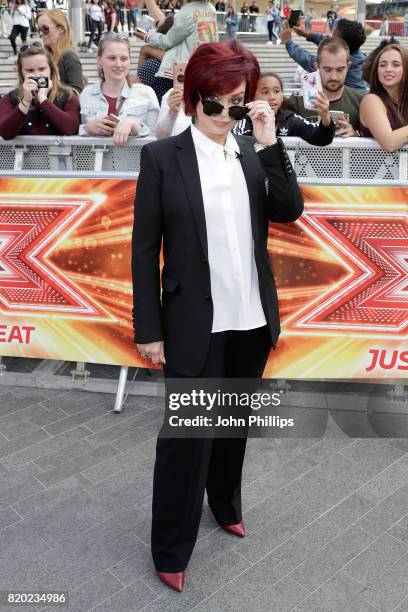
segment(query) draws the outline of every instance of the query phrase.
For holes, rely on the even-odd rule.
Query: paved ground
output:
[[[143,397],[129,397],[122,415],[109,414],[113,396],[93,393],[0,387],[0,589],[68,589],[70,606],[43,608],[49,610],[84,612],[171,611],[300,612],[343,612],[408,611],[408,439],[351,439],[330,420],[324,439],[251,439],[248,443],[244,476],[243,500],[247,537],[239,540],[220,530],[205,505],[197,544],[186,575],[186,586],[182,595],[169,590],[156,579],[149,551],[151,486],[156,434],[162,419],[162,400]],[[0,610],[34,610],[31,606],[6,607]]]

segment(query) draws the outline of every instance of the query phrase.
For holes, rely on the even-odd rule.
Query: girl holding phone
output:
[[[335,125],[331,118],[329,110],[329,101],[322,91],[313,100],[316,112],[320,119],[319,123],[308,121],[295,113],[289,101],[284,98],[282,81],[276,73],[262,73],[258,82],[255,94],[254,100],[266,100],[275,115],[276,130],[277,136],[296,136],[315,146],[325,146],[331,143],[335,134]],[[234,129],[234,133],[252,136],[253,132],[252,123],[250,117],[245,117],[242,121],[238,122]]]
[[[149,87],[140,83],[132,84],[130,76],[130,50],[128,36],[123,34],[109,33],[103,36],[98,47],[97,58],[99,79],[84,89],[80,97],[82,124],[80,128],[80,135],[101,136],[108,136],[113,138],[114,144],[121,145],[125,144],[130,136],[147,136],[153,132],[159,110],[159,105],[154,91]]]

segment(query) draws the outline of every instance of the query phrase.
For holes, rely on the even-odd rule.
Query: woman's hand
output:
[[[122,145],[126,144],[130,135],[135,135],[139,132],[141,127],[139,123],[135,121],[125,119],[120,121],[117,125],[113,133],[113,141],[115,145]]]
[[[173,88],[170,93],[168,97],[168,103],[170,116],[173,118],[176,118],[179,112],[183,99],[183,90],[180,88]]]
[[[282,30],[280,34],[280,38],[282,43],[284,44],[288,42],[292,41],[292,30],[289,26],[287,21],[284,21],[283,24]]]
[[[253,134],[259,144],[271,145],[275,144],[277,140],[276,135],[275,116],[267,101],[258,100],[245,104],[251,111],[247,114],[251,119],[253,126]]]
[[[53,85],[53,84],[50,78],[48,81],[48,87],[44,88],[38,88],[37,99],[40,104],[46,100],[48,96],[48,94],[51,89]]]
[[[330,123],[331,119],[329,111],[329,101],[326,95],[322,92],[318,92],[313,98],[311,104],[315,110],[316,110],[322,121],[323,125],[327,127]]]
[[[137,349],[140,354],[142,358],[151,360],[154,365],[161,363],[165,364],[166,362],[164,354],[164,343],[165,342],[161,341],[154,342],[145,344],[136,344]]]
[[[36,82],[32,78],[32,74],[30,78],[29,74],[24,80],[23,85],[22,83],[23,93],[23,99],[25,103],[31,105],[33,97],[33,94],[37,92],[38,90],[38,86]]]
[[[112,136],[116,127],[117,123],[113,120],[107,116],[95,119],[86,124],[85,131],[91,136]]]

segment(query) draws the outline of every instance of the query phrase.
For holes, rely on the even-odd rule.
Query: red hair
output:
[[[245,102],[252,100],[254,96],[260,74],[260,69],[258,61],[255,56],[236,40],[226,42],[201,44],[191,56],[187,65],[184,78],[184,101],[185,113],[191,116],[195,114],[196,108],[201,96],[206,97],[217,95],[225,95],[237,88],[244,80],[246,81]]]

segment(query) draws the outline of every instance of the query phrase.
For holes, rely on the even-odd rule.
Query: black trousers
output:
[[[103,22],[90,19],[90,35],[88,44],[88,48],[90,48],[93,41],[95,44],[98,44],[103,32]],[[94,38],[96,30],[98,31],[97,37],[94,41]]]
[[[272,41],[273,31],[273,21],[267,21],[267,25],[268,31],[269,41]]]
[[[151,547],[156,570],[164,572],[177,572],[184,571],[190,559],[196,540],[201,517],[205,490],[207,490],[208,503],[219,525],[237,524],[242,520],[241,503],[241,478],[247,438],[162,438],[157,439],[153,486]],[[197,378],[236,378],[261,379],[271,348],[270,330],[265,326],[254,330],[242,331],[229,331],[212,334],[211,343],[204,368]],[[166,380],[182,377],[177,373],[165,368]]]
[[[16,39],[19,34],[21,37],[22,43],[25,43],[27,38],[27,34],[29,29],[30,28],[19,25],[13,25],[11,33],[9,37],[13,50],[15,56],[17,54]]]

